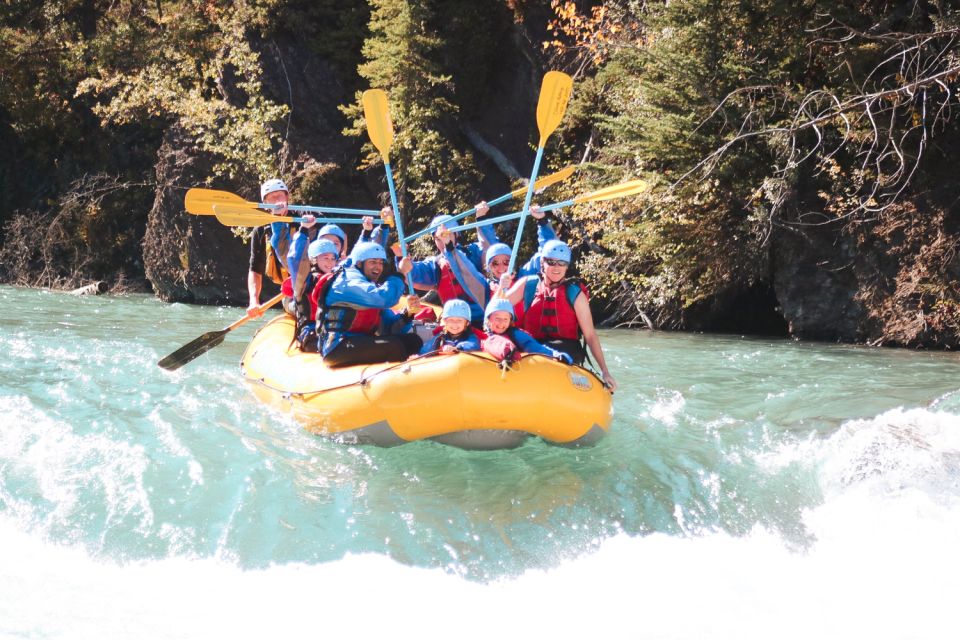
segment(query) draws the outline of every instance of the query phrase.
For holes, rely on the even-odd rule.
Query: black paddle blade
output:
[[[206,333],[175,351],[158,362],[158,366],[170,371],[178,369],[206,352],[222,343],[229,329],[223,329]]]

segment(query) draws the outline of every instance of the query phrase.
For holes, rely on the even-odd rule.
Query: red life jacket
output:
[[[369,309],[355,310],[350,326],[345,331],[353,333],[374,334],[381,324],[381,316],[382,310],[375,308],[367,308]]]
[[[285,297],[293,297],[294,294],[292,282],[291,278],[288,275],[283,281],[281,285],[281,291]]]
[[[309,294],[309,299],[311,311],[310,319],[315,322],[319,303],[319,295],[322,289],[321,283],[326,275],[325,273],[323,277],[322,275],[313,286],[313,287]]]
[[[520,326],[538,340],[564,339],[577,340],[580,336],[580,329],[574,309],[574,301],[581,292],[587,295],[586,289],[580,282],[563,281],[556,288],[548,290],[542,279],[530,276],[527,280],[524,289],[524,311]]]
[[[457,279],[452,269],[446,259],[439,260],[440,275],[437,287],[437,292],[442,302],[445,303],[452,299],[461,299],[469,301],[469,297]]]
[[[311,295],[311,300],[316,300],[318,320],[322,320],[324,330],[328,332],[345,332],[367,334],[374,334],[380,325],[382,309],[375,308],[359,309],[334,305],[328,307],[324,304],[322,318],[320,316],[320,300],[324,302],[336,276],[342,272],[342,267],[320,277],[317,282]]]

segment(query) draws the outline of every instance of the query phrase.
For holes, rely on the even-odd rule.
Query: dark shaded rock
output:
[[[857,256],[857,248],[851,240],[840,235],[835,227],[822,227],[807,227],[802,230],[780,229],[772,239],[773,287],[783,315],[788,324],[790,335],[803,339],[850,342],[864,341],[867,310],[856,297],[863,270],[871,271],[869,261]]]
[[[158,155],[156,199],[150,212],[143,244],[144,269],[157,295],[164,301],[209,304],[247,304],[246,280],[249,250],[242,240],[211,216],[197,216],[187,213],[184,208],[184,194],[189,187],[202,185],[210,174],[213,160],[198,150],[189,136],[181,129],[174,127],[168,131]],[[245,197],[257,196],[219,184],[220,189],[231,191]]]
[[[772,287],[764,283],[758,283],[746,289],[733,288],[706,301],[695,303],[682,312],[682,323],[688,329],[698,331],[786,337],[789,333],[789,326],[780,309],[779,303]]]

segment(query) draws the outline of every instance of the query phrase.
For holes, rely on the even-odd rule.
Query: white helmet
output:
[[[276,191],[284,191],[289,193],[289,190],[285,183],[281,179],[273,178],[262,183],[260,191],[262,200],[269,194]]]

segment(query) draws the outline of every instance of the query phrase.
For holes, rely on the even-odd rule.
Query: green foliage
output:
[[[280,140],[279,125],[288,114],[288,107],[268,100],[263,93],[260,57],[251,44],[251,33],[265,28],[280,4],[280,0],[260,0],[237,4],[179,2],[166,4],[165,13],[153,20],[144,15],[129,28],[116,22],[122,17],[113,13],[104,16],[112,28],[105,30],[111,37],[111,43],[94,42],[91,47],[110,48],[109,52],[123,55],[100,55],[96,73],[78,84],[78,95],[89,94],[101,100],[93,109],[105,123],[120,125],[147,119],[176,121],[195,137],[201,147],[222,159],[216,169],[220,176],[235,177],[253,172],[260,176],[277,173],[276,148]]]
[[[371,34],[363,46],[365,62],[359,66],[359,73],[373,88],[383,88],[388,95],[395,136],[390,155],[405,221],[425,222],[437,212],[457,210],[468,203],[464,196],[479,180],[471,154],[456,145],[458,108],[455,101],[455,87],[452,77],[445,73],[439,55],[444,40],[429,27],[435,14],[429,4],[410,0],[373,0],[370,27]],[[359,91],[355,103],[340,108],[354,124],[343,133],[355,136],[366,135]],[[380,161],[379,154],[372,144],[365,144],[361,168],[375,167]]]
[[[908,171],[920,152],[920,136],[937,133],[938,123],[923,120],[917,87],[907,90],[916,69],[949,69],[960,56],[947,53],[948,38],[911,39],[914,35],[957,28],[956,13],[930,6],[924,12],[872,1],[846,5],[814,0],[797,3],[780,0],[692,0],[671,3],[605,2],[622,23],[588,78],[578,83],[562,136],[569,149],[583,148],[589,142],[592,153],[580,179],[608,182],[643,175],[658,187],[628,209],[619,202],[575,211],[578,226],[613,252],[585,263],[585,269],[599,282],[596,288],[630,307],[635,303],[658,310],[664,323],[676,325],[690,305],[770,280],[768,239],[780,226],[806,223],[806,211],[818,211],[817,223],[848,223],[883,211],[909,177],[921,189],[925,179]],[[596,44],[596,34],[611,34],[609,27],[573,16],[572,6],[564,4],[559,30],[587,40],[568,45]],[[948,106],[940,113],[941,140],[952,139]],[[862,100],[881,90],[887,96],[870,104],[875,117],[867,115]],[[926,110],[946,103],[923,93]],[[623,297],[623,284],[608,273],[620,274],[634,291]],[[822,117],[816,127],[804,123]],[[885,114],[879,127],[875,115]]]

